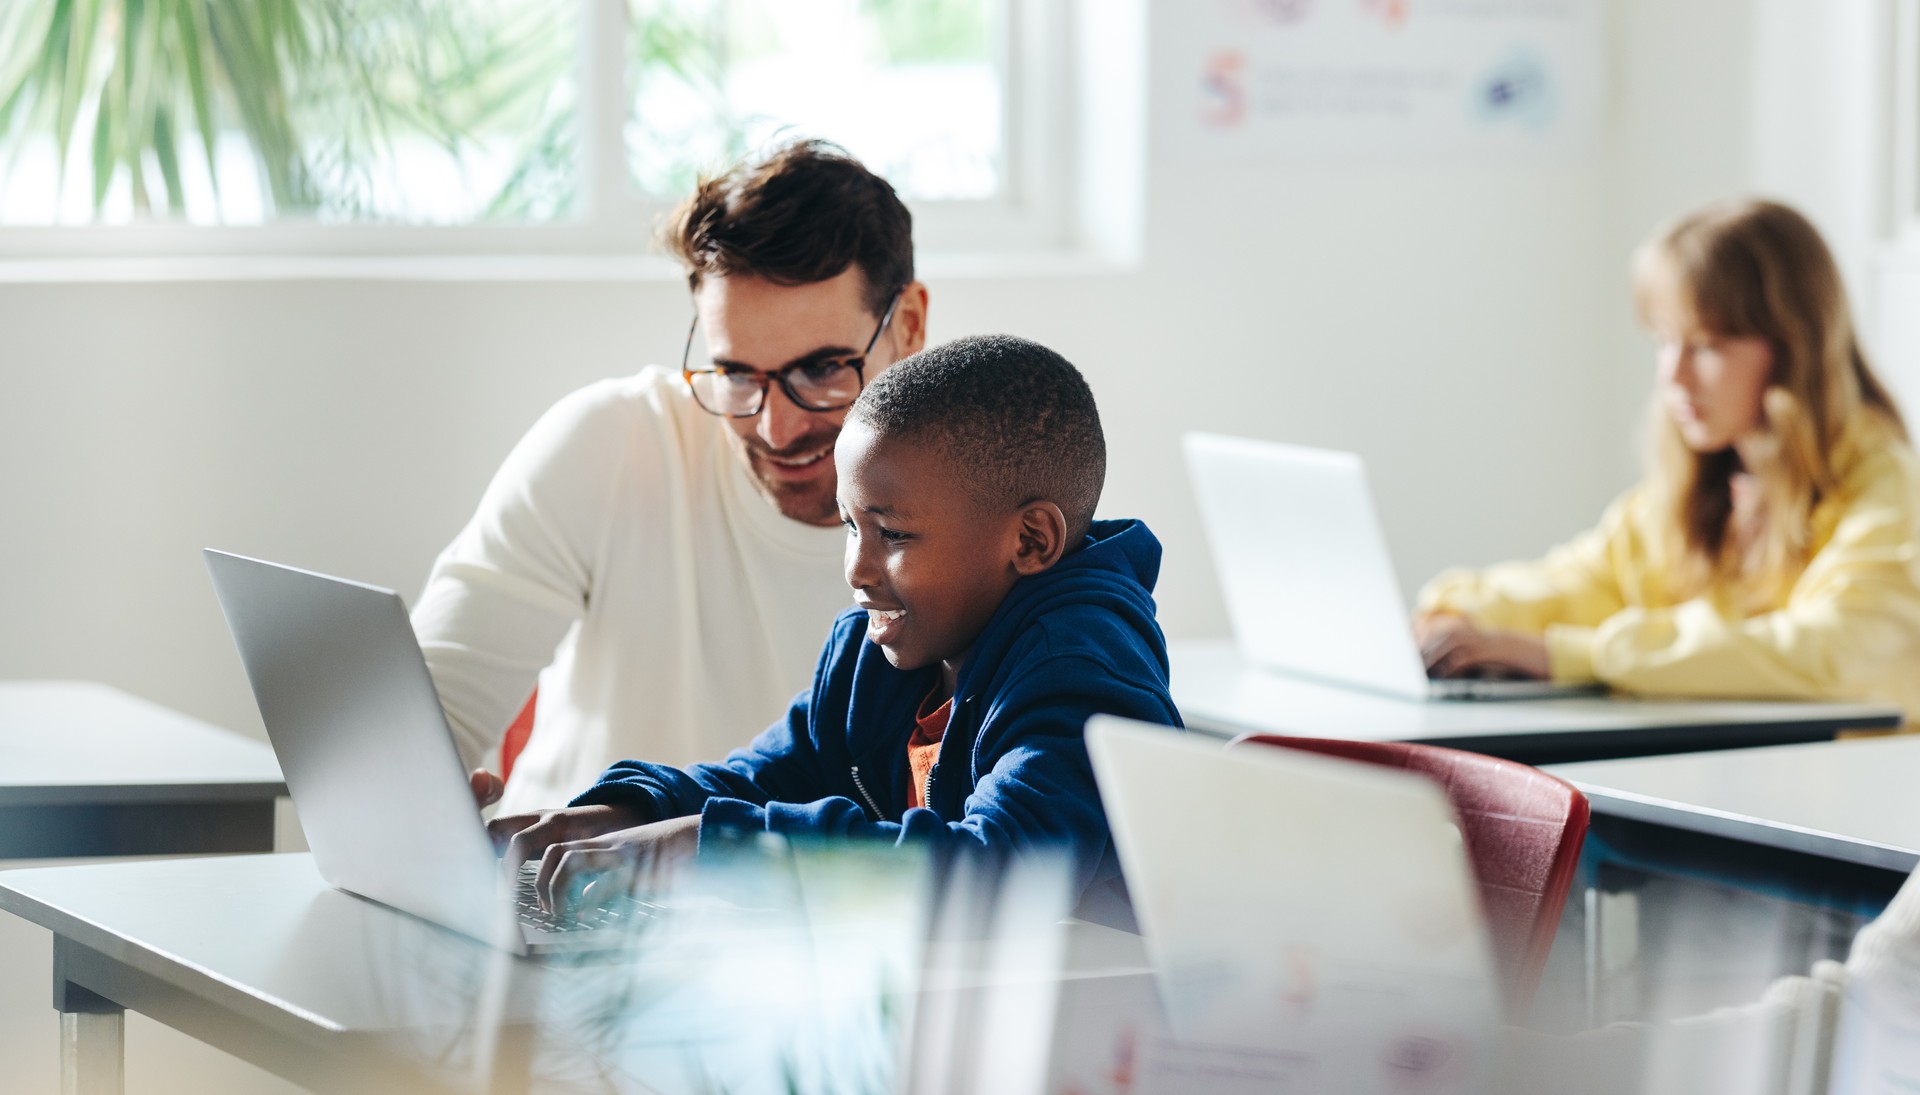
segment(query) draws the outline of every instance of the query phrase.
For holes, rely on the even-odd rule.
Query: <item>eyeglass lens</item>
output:
[[[847,360],[829,360],[810,363],[782,372],[778,378],[789,397],[802,407],[813,410],[834,410],[848,405],[859,395],[860,373]],[[693,393],[703,407],[715,413],[742,416],[754,414],[760,409],[766,387],[773,378],[751,370],[696,370],[692,377]]]

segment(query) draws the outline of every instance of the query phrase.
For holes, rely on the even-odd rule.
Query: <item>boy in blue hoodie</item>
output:
[[[721,762],[678,768],[629,760],[616,764],[566,809],[494,819],[490,827],[512,864],[540,857],[537,888],[548,909],[563,907],[582,883],[608,872],[658,871],[693,858],[710,827],[924,842],[940,853],[983,852],[993,857],[1041,848],[1067,851],[1085,908],[1106,907],[1120,893],[1119,870],[1082,735],[1087,716],[1105,712],[1179,727],[1151,591],[1161,558],[1158,540],[1138,521],[1092,521],[1106,472],[1104,440],[1091,390],[1071,363],[1040,345],[1005,335],[962,339],[923,352],[887,370],[854,402],[835,449],[840,515],[848,530],[846,570],[856,605],[836,618],[809,690],[796,697],[787,716]]]

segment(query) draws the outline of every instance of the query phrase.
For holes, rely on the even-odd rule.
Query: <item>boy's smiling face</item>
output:
[[[867,636],[897,668],[914,669],[940,662],[946,691],[950,694],[962,661],[1018,578],[1047,569],[1062,555],[1065,520],[1056,504],[1042,500],[995,513],[980,505],[959,482],[966,473],[932,445],[880,438],[864,421],[852,420],[845,425],[836,444],[839,513],[849,532],[844,565],[856,604],[869,612]]]

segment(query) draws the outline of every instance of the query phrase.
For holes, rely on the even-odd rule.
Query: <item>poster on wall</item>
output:
[[[1585,151],[1598,141],[1603,90],[1604,38],[1600,0],[1187,0],[1168,18],[1162,43],[1172,53],[1157,70],[1168,78],[1160,100],[1162,128],[1176,153],[1204,160],[1279,161],[1440,158],[1509,153],[1560,157]]]

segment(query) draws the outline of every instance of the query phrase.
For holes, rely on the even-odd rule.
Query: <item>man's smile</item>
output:
[[[812,479],[831,469],[834,447],[833,442],[830,438],[823,446],[796,453],[775,453],[762,449],[755,453],[774,478],[781,481],[803,481]]]

